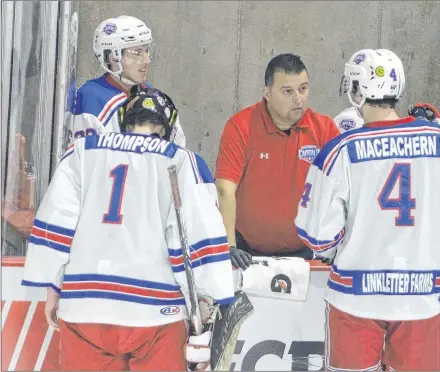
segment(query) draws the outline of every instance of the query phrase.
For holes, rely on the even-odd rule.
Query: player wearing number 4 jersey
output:
[[[404,89],[405,81],[403,66],[399,58],[389,50],[361,50],[353,55],[345,66],[343,88],[351,103],[367,123],[361,128],[346,133],[329,142],[318,155],[309,171],[296,222],[300,237],[320,256],[334,259],[326,294],[326,369],[330,371],[343,370],[380,370],[383,363],[391,370],[440,370],[440,251],[438,247],[440,212],[440,129],[436,123],[412,118],[399,118],[394,108]]]
[[[137,95],[123,116],[127,129],[136,133],[109,133],[78,139],[61,160],[37,213],[30,238],[24,271],[23,285],[49,288],[45,314],[49,324],[60,329],[60,369],[68,370],[187,370],[184,347],[188,337],[186,325],[188,288],[176,214],[167,166],[176,165],[182,201],[181,213],[185,221],[188,243],[191,247],[191,259],[198,298],[220,304],[233,303],[234,293],[231,261],[222,217],[217,207],[216,189],[207,165],[201,157],[160,137],[170,131],[168,120],[172,114],[167,96],[154,89],[146,89]]]

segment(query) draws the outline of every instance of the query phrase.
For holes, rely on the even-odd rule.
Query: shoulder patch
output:
[[[339,127],[347,131],[347,130],[355,128],[355,121],[352,119],[342,118],[344,119],[339,120]]]

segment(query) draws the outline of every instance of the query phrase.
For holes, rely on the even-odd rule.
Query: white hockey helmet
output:
[[[347,93],[351,104],[357,109],[361,108],[367,99],[372,100],[380,100],[389,98],[400,99],[403,93],[405,85],[405,78],[403,64],[399,57],[394,53],[386,49],[363,49],[353,54],[349,61],[345,65],[344,74],[342,78],[340,89],[340,95]],[[355,81],[363,97],[361,102],[355,102],[351,94]]]
[[[93,45],[94,53],[102,67],[105,70],[120,79],[122,79],[123,68],[121,62],[122,50],[126,48],[144,45],[152,43],[152,35],[151,31],[144,22],[134,17],[122,15],[118,17],[108,19],[100,23],[95,31]],[[111,51],[114,57],[118,62],[119,71],[111,71],[108,67],[109,62],[108,57]]]

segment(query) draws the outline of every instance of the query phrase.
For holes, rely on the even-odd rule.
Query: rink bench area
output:
[[[239,335],[231,367],[231,371],[257,371],[262,370],[295,371],[319,370],[323,367],[325,312],[323,296],[329,273],[329,267],[318,261],[310,261],[310,282],[306,301],[288,301],[249,296],[255,308],[254,313],[243,325]],[[57,370],[57,361],[58,333],[46,325],[44,314],[45,289],[30,289],[20,285],[25,257],[2,257],[2,330],[1,371],[26,371]]]

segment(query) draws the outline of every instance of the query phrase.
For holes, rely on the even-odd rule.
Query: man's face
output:
[[[306,108],[309,90],[308,88],[309,84],[307,71],[303,70],[300,74],[287,74],[283,72],[275,72],[274,77],[273,85],[264,88],[264,97],[271,109],[285,124],[294,125],[300,120],[303,115]]]
[[[124,49],[122,61],[123,72],[123,76],[128,79],[136,83],[143,83],[147,80],[148,66],[151,62],[150,58],[151,52],[149,45],[140,46],[129,48]]]

